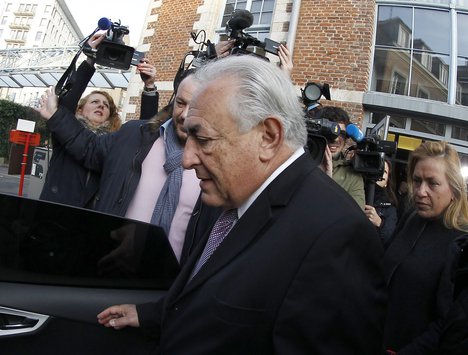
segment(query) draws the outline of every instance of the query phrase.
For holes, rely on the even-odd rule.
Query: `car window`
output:
[[[74,207],[4,194],[0,194],[0,280],[3,281],[57,285],[97,287],[152,289],[167,289],[175,278],[179,271],[179,264],[162,229],[149,224]]]

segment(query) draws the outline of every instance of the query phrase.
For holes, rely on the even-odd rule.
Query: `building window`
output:
[[[449,11],[444,9],[402,5],[391,5],[383,4],[378,7],[377,25],[374,60],[371,87],[372,91],[397,93],[401,95],[429,98],[437,101],[448,102],[450,63],[450,49],[451,25]],[[405,79],[405,90],[403,90],[402,76]],[[433,24],[437,18],[437,25]]]
[[[392,76],[392,81],[390,89],[390,93],[394,94],[403,95],[406,93],[406,78],[401,74],[397,72],[394,72]]]
[[[51,11],[51,5],[46,5],[44,13],[50,13]]]
[[[438,136],[445,136],[446,125],[436,122],[427,120],[419,119],[415,119],[415,118],[411,120],[411,125],[410,129],[414,131],[433,135]]]
[[[11,11],[12,3],[9,3],[6,5],[5,12],[10,12]]]
[[[47,22],[47,19],[46,18],[42,18],[40,21],[40,26],[46,26]]]
[[[468,36],[464,35],[468,32],[468,14],[464,13],[459,13],[457,21],[458,31],[458,47],[457,70],[457,103],[463,105],[468,106]]]
[[[8,18],[9,17],[5,16],[3,18],[2,16],[1,24],[4,25],[7,23]]]
[[[36,34],[35,41],[40,41],[42,38],[42,34],[44,33],[40,32],[37,32]]]

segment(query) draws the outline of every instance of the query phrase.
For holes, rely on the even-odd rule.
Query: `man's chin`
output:
[[[204,193],[202,189],[201,196],[201,201],[207,205],[214,207],[221,207],[223,204],[221,200],[212,194],[205,192]]]

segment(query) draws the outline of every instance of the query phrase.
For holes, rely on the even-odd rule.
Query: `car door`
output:
[[[155,302],[162,297],[173,281],[179,270],[179,265],[161,228],[147,224],[73,207],[9,195],[0,194],[0,354],[145,354],[155,350],[150,331],[129,328],[117,331],[103,327],[97,323],[96,315],[108,306],[118,304]]]

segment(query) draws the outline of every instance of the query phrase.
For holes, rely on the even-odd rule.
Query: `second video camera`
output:
[[[231,51],[231,54],[257,54],[247,49],[249,47],[257,47],[275,55],[278,55],[278,50],[280,43],[267,38],[263,42],[243,31],[245,29],[252,26],[254,19],[253,15],[247,10],[235,10],[226,24],[226,34],[229,39],[235,39],[236,41]]]

